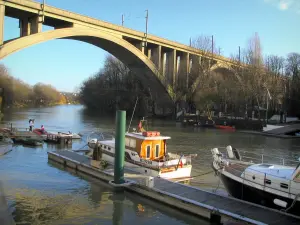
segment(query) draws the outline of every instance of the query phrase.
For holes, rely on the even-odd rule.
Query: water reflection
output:
[[[209,224],[209,222],[181,212],[175,209],[170,208],[146,198],[142,198],[138,195],[128,192],[113,192],[109,185],[89,176],[85,174],[63,166],[53,161],[49,161],[49,164],[61,170],[64,170],[71,174],[89,182],[89,187],[86,193],[91,204],[100,211],[100,209],[107,210],[109,204],[109,209],[111,213],[113,225],[126,224],[140,223],[147,224],[196,224]]]

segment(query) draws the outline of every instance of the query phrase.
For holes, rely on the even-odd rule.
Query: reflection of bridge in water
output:
[[[189,76],[191,68],[199,67],[203,64],[207,64],[211,71],[229,71],[236,75],[235,69],[239,67],[239,63],[230,60],[222,56],[209,53],[175,42],[164,39],[156,36],[119,26],[99,20],[42,4],[29,0],[0,0],[0,60],[15,52],[39,43],[55,39],[72,39],[89,43],[105,50],[115,56],[128,66],[133,71],[138,74],[145,85],[149,87],[154,94],[153,98],[165,104],[169,102],[170,104],[179,97],[175,95],[175,90],[179,84],[188,89],[196,90],[200,81],[196,79],[192,81]],[[20,19],[20,37],[15,39],[4,41],[4,16]],[[54,27],[54,30],[42,32],[42,25]]]

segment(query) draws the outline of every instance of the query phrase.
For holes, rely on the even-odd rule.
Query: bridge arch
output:
[[[229,65],[225,63],[219,62],[210,67],[209,72],[212,72],[220,69],[224,69],[232,73],[236,78],[241,85],[243,86],[243,83],[241,78],[235,70]],[[195,81],[192,86],[192,93],[195,93],[200,83],[200,77],[198,77]]]
[[[111,33],[94,29],[80,28],[65,28],[42,32],[23,37],[6,42],[0,49],[0,60],[10,55],[11,54],[36,44],[56,39],[69,39],[76,40],[91,44],[103,49],[113,55],[125,64],[141,78],[142,82],[153,90],[162,95],[160,100],[167,99],[173,102],[173,100],[168,90],[164,85],[163,78],[152,61],[137,48],[125,40],[120,35],[116,35]]]

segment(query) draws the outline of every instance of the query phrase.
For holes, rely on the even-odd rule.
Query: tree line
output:
[[[249,39],[248,45],[237,53],[231,55],[228,67],[233,69],[221,68],[211,71],[213,60],[207,60],[220,53],[215,42],[212,42],[211,37],[203,36],[199,36],[192,41],[191,45],[203,52],[202,60],[192,60],[190,71],[188,77],[188,88],[186,84],[186,74],[178,74],[177,84],[174,90],[174,101],[177,102],[183,99],[188,102],[189,108],[195,108],[201,111],[220,111],[224,113],[239,116],[251,116],[251,111],[256,111],[260,117],[260,111],[268,109],[270,115],[284,113],[290,116],[300,116],[300,89],[298,88],[300,83],[300,53],[291,53],[284,57],[273,55],[267,55],[263,56],[261,43],[258,34],[256,34]],[[138,95],[139,99],[137,106],[137,110],[142,114],[150,111],[154,113],[153,107],[156,101],[151,98],[151,91],[142,85],[137,75],[132,72],[128,67],[112,56],[108,56],[102,69],[83,83],[80,88],[80,98],[83,104],[93,109],[98,109],[104,112],[113,113],[116,108],[120,107],[127,110],[133,110]],[[231,67],[232,62],[236,65]]]
[[[205,110],[210,109],[242,116],[250,116],[250,111],[256,110],[259,116],[262,109],[264,112],[267,108],[269,117],[275,114],[286,114],[289,116],[300,116],[300,92],[299,88],[300,70],[300,53],[290,53],[285,57],[273,55],[269,55],[263,56],[261,43],[257,32],[249,41],[248,46],[242,49],[239,54],[231,54],[231,62],[238,63],[232,71],[223,72],[218,70],[214,71],[209,70],[207,63],[200,66],[196,66],[191,71],[191,82],[200,77],[197,89],[194,93],[186,92],[190,100],[194,102],[199,109]],[[194,47],[199,48],[203,47],[203,37],[194,41]],[[205,54],[209,54],[210,48]]]
[[[116,109],[125,109],[129,113],[131,113],[135,107],[136,109],[134,114],[144,116],[149,104],[151,94],[147,88],[143,86],[138,77],[124,64],[117,59],[110,55],[106,57],[103,68],[101,69],[95,74],[83,82],[79,90],[80,101],[90,109],[96,110],[102,113],[107,114],[115,113]]]
[[[41,83],[38,83],[33,86],[31,86],[22,81],[11,76],[7,68],[2,64],[0,64],[0,87],[3,91],[4,102],[3,100],[4,107],[20,107],[32,105],[45,105],[64,104],[66,103],[66,99],[64,95],[60,94],[53,86]]]

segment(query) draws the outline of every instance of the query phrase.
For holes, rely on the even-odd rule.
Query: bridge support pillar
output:
[[[186,80],[185,87],[188,88],[189,77],[190,65],[190,57],[189,53],[185,53],[185,51],[180,57],[180,61],[179,70],[181,75],[186,77],[185,82]]]
[[[31,29],[31,25],[29,20],[27,19],[29,18],[22,18],[24,19],[20,19],[20,37],[22,37],[30,35]]]
[[[133,45],[140,50],[144,55],[145,53],[145,49],[143,41],[139,42],[138,42]]]
[[[39,15],[35,16],[30,18],[30,24],[31,24],[30,28],[31,28],[30,30],[30,34],[35,34],[41,32],[42,32],[42,17]]]
[[[160,71],[163,76],[165,76],[166,70],[167,53],[162,51],[161,56],[161,62]]]
[[[151,61],[152,58],[152,54],[151,56],[152,52],[150,48],[148,48],[147,51],[147,56]]]
[[[170,77],[170,79],[168,80],[172,81],[173,87],[174,88],[177,82],[176,83],[177,73],[177,58],[176,51],[175,49],[173,50],[167,54],[168,58],[167,60],[168,62],[168,74]]]
[[[0,47],[3,44],[4,40],[4,25],[5,9],[5,5],[2,3],[0,3]]]
[[[162,56],[161,51],[161,46],[156,46],[158,47],[153,48],[152,54],[151,59],[152,57],[152,60],[160,72],[161,72],[162,67],[160,66],[162,65],[161,60]]]

